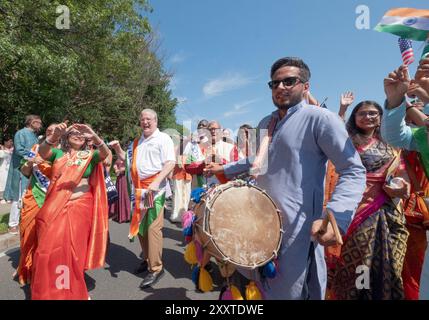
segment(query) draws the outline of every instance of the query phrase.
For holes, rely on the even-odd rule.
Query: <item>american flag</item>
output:
[[[414,62],[414,53],[412,47],[412,41],[408,39],[399,38],[399,41],[398,39],[400,49],[402,56],[403,61],[406,66],[407,66]]]

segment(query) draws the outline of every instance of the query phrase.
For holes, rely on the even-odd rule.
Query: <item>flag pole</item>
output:
[[[429,32],[428,32],[426,41],[425,42],[425,46],[423,50],[422,56],[421,58],[422,60],[429,57]]]

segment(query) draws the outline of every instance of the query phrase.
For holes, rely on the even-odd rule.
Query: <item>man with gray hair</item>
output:
[[[173,142],[169,135],[158,130],[158,118],[156,112],[151,109],[144,109],[140,115],[140,125],[143,130],[142,136],[137,138],[128,146],[127,153],[123,151],[118,141],[113,141],[109,144],[116,152],[119,158],[126,161],[128,182],[131,193],[131,204],[132,216],[130,226],[129,239],[133,239],[137,234],[143,251],[144,258],[136,273],[141,273],[149,271],[139,286],[142,290],[155,284],[163,274],[162,254],[163,242],[162,234],[166,186],[166,179],[175,166],[175,154]]]
[[[29,180],[20,172],[21,160],[28,156],[32,146],[38,142],[37,133],[39,132],[42,126],[42,122],[39,115],[27,115],[25,121],[25,127],[17,132],[14,137],[14,143],[15,147],[13,152],[8,174],[4,195],[4,199],[12,201],[12,204],[9,219],[9,233],[14,234],[18,234],[18,227],[20,214],[19,201],[27,187]]]

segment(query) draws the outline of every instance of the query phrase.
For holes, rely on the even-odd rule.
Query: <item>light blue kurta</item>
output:
[[[345,231],[350,223],[366,186],[366,171],[345,129],[344,124],[337,115],[325,109],[301,103],[289,109],[285,117],[277,123],[268,152],[268,168],[266,174],[258,177],[257,184],[266,190],[276,203],[281,211],[285,231],[279,256],[279,272],[275,278],[267,281],[266,295],[267,299],[324,299],[326,287],[326,266],[324,258],[324,247],[312,241],[310,235],[313,222],[322,216],[324,193],[324,182],[327,160],[331,160],[340,176],[328,208],[332,210],[341,229]],[[231,177],[248,170],[251,161],[247,160],[224,165],[226,175]],[[278,117],[278,110],[260,121],[259,128],[266,129],[272,116]]]
[[[383,114],[380,131],[383,139],[392,146],[412,151],[420,151],[415,140],[412,133],[411,127],[407,125],[405,121],[406,111],[406,106],[405,101],[397,108],[389,109],[385,108]],[[429,104],[426,104],[423,111],[425,114],[429,114]]]
[[[8,174],[4,195],[4,199],[14,201],[18,201],[20,196],[25,192],[29,181],[20,171],[21,161],[27,154],[31,150],[32,146],[38,142],[36,134],[31,130],[27,128],[24,128],[18,131],[17,131],[14,137],[14,148]],[[21,178],[21,195],[19,193],[19,182]]]

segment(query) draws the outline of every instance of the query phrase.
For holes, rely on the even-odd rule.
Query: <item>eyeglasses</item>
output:
[[[280,84],[281,83],[282,83],[284,87],[289,88],[293,87],[299,83],[299,82],[304,83],[299,77],[289,77],[279,80],[273,80],[269,82],[268,83],[269,88],[272,89],[277,89]]]
[[[80,138],[84,138],[84,136],[79,132],[75,131],[71,131],[69,134],[69,136],[75,136]]]
[[[377,111],[367,111],[369,112],[361,111],[363,112],[358,112],[357,111],[356,116],[364,118],[363,117],[369,116],[367,117],[371,118],[375,118],[379,116],[381,114]]]

